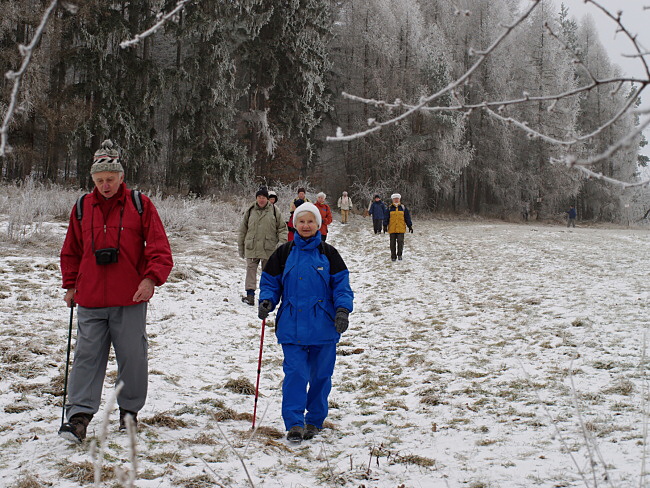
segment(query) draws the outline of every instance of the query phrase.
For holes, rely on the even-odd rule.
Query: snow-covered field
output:
[[[567,229],[561,226],[414,219],[415,234],[407,234],[403,262],[390,263],[387,235],[374,236],[369,221],[355,215],[350,225],[333,224],[328,242],[338,247],[351,272],[356,308],[339,348],[328,426],[318,437],[297,447],[286,444],[280,415],[281,353],[271,327],[267,327],[258,411],[260,430],[249,443],[253,395],[240,393],[255,384],[260,332],[256,309],[242,303],[244,264],[237,256],[234,232],[220,232],[189,238],[171,237],[176,265],[168,283],[159,289],[149,308],[150,389],[137,438],[137,487],[249,486],[240,455],[256,487],[344,486],[349,487],[500,487],[649,486],[650,476],[641,481],[649,397],[644,346],[650,321],[648,275],[650,231],[597,228]],[[90,444],[99,434],[103,408],[90,426],[88,441],[77,447],[57,438],[69,313],[62,300],[56,245],[16,247],[3,242],[0,254],[0,485],[14,488],[71,487],[92,484]],[[104,486],[115,486],[115,470],[131,468],[127,436],[117,431],[117,410],[113,410],[104,455]],[[104,397],[110,397],[116,368],[111,360]],[[66,224],[54,223],[54,232],[62,238]]]

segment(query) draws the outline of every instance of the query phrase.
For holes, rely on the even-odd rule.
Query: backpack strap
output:
[[[133,203],[136,209],[141,216],[143,212],[142,196],[141,192],[137,190],[131,190],[131,195]]]
[[[75,207],[77,220],[81,221],[83,216],[83,201],[87,194],[82,194],[77,200]]]

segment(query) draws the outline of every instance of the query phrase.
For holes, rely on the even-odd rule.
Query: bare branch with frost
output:
[[[142,40],[157,32],[164,24],[172,18],[184,8],[186,4],[192,0],[179,0],[174,9],[161,17],[159,13],[159,21],[150,28],[143,32],[135,35],[133,39],[121,42],[119,47],[124,48],[135,46]]]
[[[29,65],[34,51],[42,36],[44,29],[51,14],[57,6],[58,0],[53,0],[47,9],[44,13],[40,23],[29,45],[20,44],[18,48],[23,58],[19,71],[9,71],[5,73],[5,77],[13,82],[13,86],[8,107],[3,120],[3,124],[0,128],[0,157],[5,156],[9,149],[8,142],[8,134],[9,126],[17,105],[18,94],[23,76]]]
[[[645,59],[641,54],[645,51],[638,41],[637,36],[631,33],[621,21],[622,11],[618,10],[616,17],[607,9],[594,0],[584,0],[586,4],[590,3],[600,10],[608,17],[617,24],[617,33],[621,32],[630,40],[634,48],[637,52],[642,63],[648,80],[650,80],[650,68],[647,61]]]

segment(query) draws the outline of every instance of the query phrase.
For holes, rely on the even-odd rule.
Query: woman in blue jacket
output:
[[[283,369],[284,373],[282,407],[282,416],[288,433],[287,439],[294,442],[312,438],[321,429],[328,412],[328,398],[336,357],[336,347],[341,335],[348,327],[348,316],[353,308],[353,293],[350,287],[348,270],[338,251],[332,246],[320,240],[321,214],[314,204],[305,202],[294,211],[294,227],[297,232],[294,240],[279,247],[271,256],[261,276],[260,291],[259,317],[263,320],[280,303],[276,319],[276,334],[284,354]]]

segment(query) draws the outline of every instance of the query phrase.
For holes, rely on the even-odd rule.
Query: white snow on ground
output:
[[[240,454],[256,487],[344,486],[349,487],[499,487],[648,486],[648,478],[640,485],[647,419],[647,363],[643,352],[649,320],[648,265],[650,234],[647,230],[566,227],[492,222],[424,221],[414,218],[415,233],[406,235],[404,262],[390,263],[387,235],[373,236],[369,220],[354,216],[350,225],[332,224],[329,242],[337,247],[350,269],[356,307],[339,348],[328,426],[318,437],[297,447],[286,444],[280,415],[282,355],[271,328],[267,326],[258,411],[259,432],[248,445],[254,396],[225,387],[229,379],[242,386],[255,385],[260,334],[256,309],[241,303],[245,265],[237,256],[234,231],[183,239],[171,236],[176,265],[168,283],[158,290],[149,308],[150,388],[138,435],[138,487],[249,486],[242,464],[220,432]],[[0,486],[23,488],[34,486],[73,487],[92,484],[90,443],[99,433],[104,405],[112,390],[116,365],[111,359],[102,408],[89,428],[89,438],[83,445],[72,445],[57,436],[69,314],[62,300],[57,249],[51,246],[21,248],[3,244],[0,262]],[[115,486],[114,468],[130,469],[127,435],[117,432],[117,409],[112,413],[104,458],[105,486]],[[62,241],[66,224],[55,224]]]

